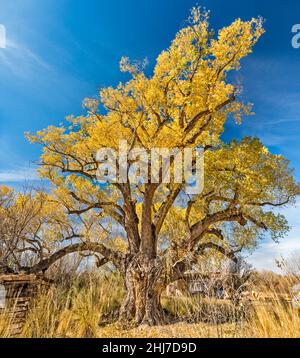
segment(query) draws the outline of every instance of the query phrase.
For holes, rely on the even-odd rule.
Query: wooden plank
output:
[[[30,296],[19,296],[17,297],[10,297],[6,298],[6,302],[14,302],[18,303],[18,302],[22,303],[23,302],[27,302],[31,300],[33,298]]]
[[[9,321],[17,319],[24,318],[22,319],[26,318],[27,312],[25,311],[21,312],[19,312],[15,313],[17,312],[6,313],[5,315],[1,315],[0,317],[0,321],[4,321],[9,320]]]
[[[51,286],[51,281],[37,275],[31,275],[22,274],[18,275],[0,275],[0,283],[4,284],[7,291],[6,298],[6,307],[0,310],[0,321],[4,321],[8,320],[9,324],[9,330],[12,335],[17,335],[21,332],[26,320],[26,318],[31,301],[38,293],[40,291],[47,291]]]
[[[14,282],[21,281],[32,281],[40,278],[33,274],[18,274],[16,275],[0,275],[0,281],[5,282],[16,281]]]
[[[16,313],[25,311],[26,312],[28,310],[28,306],[24,306],[20,307],[20,306],[18,307],[11,308],[7,308],[4,310],[0,311],[0,315],[3,315],[12,313]]]

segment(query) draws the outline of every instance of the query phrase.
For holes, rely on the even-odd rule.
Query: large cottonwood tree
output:
[[[100,247],[103,257],[112,262],[125,278],[126,294],[120,313],[120,319],[141,324],[156,324],[164,320],[159,300],[160,294],[168,282],[178,279],[205,250],[213,249],[234,260],[236,253],[247,247],[254,247],[258,239],[269,231],[275,240],[284,235],[288,228],[283,215],[273,212],[273,208],[293,202],[299,190],[286,161],[282,156],[272,154],[256,139],[246,138],[239,142],[222,144],[220,137],[223,132],[225,122],[232,116],[239,124],[243,116],[251,114],[251,106],[242,102],[240,90],[229,80],[228,72],[239,70],[241,60],[251,53],[253,47],[264,32],[261,19],[246,21],[238,19],[215,35],[210,29],[208,13],[193,9],[189,25],[178,32],[170,47],[159,55],[152,76],[147,76],[143,70],[143,64],[132,63],[126,58],[121,59],[121,70],[130,74],[131,78],[125,83],[121,83],[115,88],[103,88],[98,99],[85,99],[87,115],[78,117],[69,117],[69,126],[49,127],[33,136],[29,135],[30,140],[43,146],[40,174],[52,182],[54,195],[65,207],[70,215],[82,215],[89,212],[97,213],[99,222],[113,221],[121,230],[127,244],[125,252],[108,247],[102,242]],[[127,183],[112,182],[108,185],[100,185],[97,179],[98,162],[96,156],[97,150],[107,147],[118,150],[120,140],[127,140],[130,152],[140,147],[149,152],[153,148],[171,148],[202,147],[205,152],[205,179],[204,190],[196,195],[187,195],[184,190],[186,183],[162,183],[162,176],[159,183],[132,183],[129,177]]]

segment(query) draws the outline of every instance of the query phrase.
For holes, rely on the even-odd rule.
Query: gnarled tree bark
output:
[[[126,323],[131,322],[135,325],[156,325],[164,322],[164,316],[160,301],[161,294],[164,287],[161,282],[161,275],[164,269],[164,263],[158,258],[153,258],[147,254],[139,253],[130,259],[130,261],[126,269],[125,276],[126,295],[120,311],[120,323]]]

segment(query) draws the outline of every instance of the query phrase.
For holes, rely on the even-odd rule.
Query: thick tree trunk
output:
[[[157,258],[153,258],[145,254],[140,253],[132,258],[126,269],[125,277],[126,295],[120,311],[120,322],[125,323],[132,323],[135,325],[149,325],[151,326],[160,324],[164,322],[164,316],[160,301],[160,296],[163,289],[161,282],[161,275],[163,268],[161,261]]]

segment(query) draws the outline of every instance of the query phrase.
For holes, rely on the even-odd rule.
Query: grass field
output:
[[[41,294],[35,299],[20,337],[56,337],[60,338],[97,337],[181,337],[185,338],[192,337],[229,337],[300,337],[300,315],[282,295],[278,295],[270,286],[266,287],[265,295],[267,299],[250,302],[244,302],[235,307],[230,301],[184,297],[163,297],[162,304],[165,309],[173,318],[168,325],[153,327],[122,327],[116,322],[118,310],[123,296],[123,290],[120,278],[113,275],[108,278],[85,275],[84,279],[79,277],[67,285],[60,285],[51,288],[49,292]],[[9,322],[2,321],[0,328],[1,337],[10,337]]]

